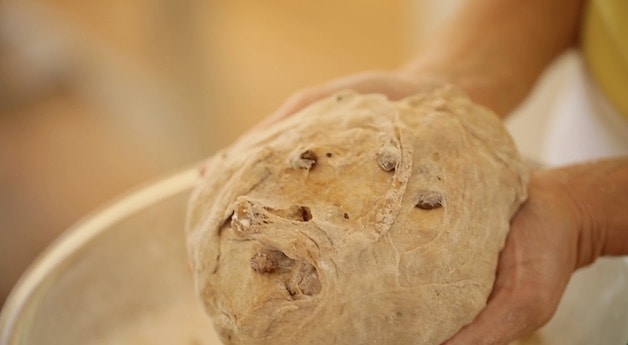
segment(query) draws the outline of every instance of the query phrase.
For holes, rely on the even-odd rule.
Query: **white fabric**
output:
[[[560,90],[545,130],[545,139],[542,146],[541,159],[547,166],[559,166],[613,156],[628,156],[628,118],[617,112],[589,77],[582,59],[577,57],[577,67],[567,77]],[[579,270],[574,274],[562,299],[556,314],[550,322],[539,332],[543,340],[549,344],[562,344],[585,345],[594,344],[625,345],[628,338],[628,257],[598,259],[594,264]]]
[[[579,58],[574,72],[567,76],[560,91],[548,124],[544,146],[542,150],[542,161],[551,166],[563,165],[600,158],[622,155],[628,155],[628,118],[618,113],[591,80],[585,68],[583,61]]]

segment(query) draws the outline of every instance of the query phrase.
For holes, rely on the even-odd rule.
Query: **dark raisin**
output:
[[[299,156],[298,160],[293,163],[294,168],[307,169],[311,169],[317,164],[318,158],[314,151],[308,149],[308,150],[303,151]]]
[[[441,193],[434,191],[421,191],[419,194],[416,205],[417,208],[425,210],[429,210],[442,207],[443,202],[443,198]]]
[[[306,222],[311,220],[312,218],[312,214],[310,208],[303,206],[299,207],[299,208],[302,220]]]
[[[315,160],[317,159],[316,154],[311,150],[307,150],[303,152],[302,151],[300,158],[304,159]]]

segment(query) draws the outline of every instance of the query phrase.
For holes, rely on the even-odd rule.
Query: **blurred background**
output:
[[[420,42],[456,7],[460,0],[349,0],[345,1],[325,0],[297,2],[288,0],[247,1],[137,0],[0,0],[0,306],[22,272],[49,243],[79,219],[128,192],[180,170],[192,167],[266,116],[296,89],[367,69],[392,69],[406,61]],[[532,116],[514,116],[509,125],[525,154],[534,158],[538,150],[542,115],[561,76],[559,69],[546,78],[537,96],[518,112]]]

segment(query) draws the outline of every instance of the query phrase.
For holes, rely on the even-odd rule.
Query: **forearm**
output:
[[[430,38],[420,50],[416,58],[405,69],[419,77],[423,76],[441,78],[454,83],[466,90],[475,101],[493,109],[501,116],[505,116],[523,100],[544,68],[553,60],[576,42],[581,10],[584,0],[467,0],[448,22]]]
[[[628,255],[628,157],[609,159],[548,171],[557,182],[563,186],[564,190],[574,203],[581,226],[578,242],[578,267],[584,266],[591,263],[599,256]]]

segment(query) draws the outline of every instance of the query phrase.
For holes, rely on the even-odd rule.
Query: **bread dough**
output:
[[[527,172],[512,141],[496,114],[474,103],[459,90],[449,86],[394,102],[378,94],[363,95],[348,90],[317,102],[292,117],[262,131],[252,132],[211,158],[189,204],[187,243],[197,291],[224,344],[440,344],[475,317],[485,304],[492,287],[497,260],[509,228],[509,221],[526,196]]]

